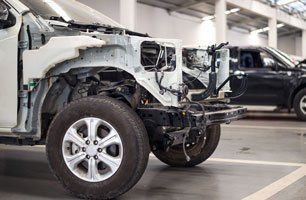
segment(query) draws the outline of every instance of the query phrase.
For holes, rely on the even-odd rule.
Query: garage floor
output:
[[[285,200],[292,199],[306,199],[306,123],[297,121],[290,115],[285,115],[277,118],[269,114],[264,117],[258,115],[223,127],[223,134],[218,149],[210,160],[197,167],[189,169],[170,168],[151,156],[147,170],[140,182],[129,192],[119,199],[123,200],[134,199],[166,199],[170,200],[187,199],[195,200],[200,199],[255,199]],[[55,198],[66,199],[72,199],[57,182],[50,172],[45,156],[43,147],[14,147],[1,145],[0,150],[0,199],[51,199]]]

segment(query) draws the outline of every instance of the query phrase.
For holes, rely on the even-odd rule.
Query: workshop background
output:
[[[268,86],[258,86],[255,79],[254,85],[258,90],[241,100],[233,103],[248,107],[247,117],[231,124],[222,125],[222,133],[220,143],[216,151],[208,161],[196,167],[187,169],[172,168],[159,161],[155,156],[151,154],[147,170],[138,184],[131,190],[119,198],[123,200],[161,199],[178,200],[188,199],[193,200],[207,199],[212,200],[248,199],[259,200],[267,199],[274,200],[298,200],[306,199],[306,122],[302,120],[304,111],[306,116],[306,93],[297,103],[302,117],[297,116],[293,103],[281,105],[272,101],[283,98],[287,103],[290,96],[273,97],[273,90],[263,94]],[[101,12],[131,30],[142,33],[146,33],[152,37],[181,39],[186,46],[206,46],[228,41],[230,46],[239,48],[246,52],[255,52],[270,47],[279,50],[280,57],[288,60],[301,69],[306,66],[301,62],[306,58],[306,0],[165,0],[77,0]],[[64,191],[50,172],[44,151],[44,146],[28,147],[19,147],[0,145],[0,199],[29,199],[33,200],[50,199],[75,199]],[[283,77],[292,77],[290,70],[278,71],[272,73],[268,84],[274,84],[272,79],[281,73]],[[281,85],[278,91],[282,93],[285,86]],[[305,90],[306,85],[300,85],[299,88]],[[243,59],[242,56],[232,59]],[[286,80],[282,80],[281,84],[285,84]],[[252,63],[256,65],[255,57]],[[253,96],[256,102],[252,101]]]

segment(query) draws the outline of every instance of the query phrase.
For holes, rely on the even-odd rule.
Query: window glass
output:
[[[277,49],[272,48],[268,47],[267,48],[267,49],[278,57],[278,59],[279,59],[283,62],[288,66],[292,68],[296,67],[295,66],[294,62],[292,60],[289,55]]]
[[[3,3],[4,2],[0,0],[0,20],[3,21],[7,20],[9,15],[8,9],[7,6]]]
[[[263,63],[263,67],[268,68],[274,69],[275,67],[275,61],[273,57],[269,54],[265,52],[261,52],[261,55]]]
[[[0,30],[2,29],[6,29],[15,25],[16,21],[16,20],[13,14],[9,11],[11,9],[1,0],[0,1]]]
[[[116,27],[122,27],[121,25],[108,17],[93,9],[83,4],[73,0],[20,0],[23,4],[27,6],[34,14],[38,15],[47,20],[54,19],[52,20],[61,19],[67,22],[71,22],[85,24],[89,24],[104,25]]]
[[[263,68],[261,59],[260,54],[258,51],[248,50],[242,50],[240,53],[240,67],[243,68]]]

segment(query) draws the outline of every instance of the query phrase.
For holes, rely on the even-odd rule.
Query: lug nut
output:
[[[89,139],[88,141],[87,139],[86,144],[89,145],[90,143]]]
[[[98,145],[98,141],[96,139],[94,142],[94,145]]]
[[[86,150],[85,146],[84,148],[83,146],[82,151],[85,152]]]
[[[98,152],[101,153],[102,152],[102,148],[98,148]]]
[[[87,157],[85,158],[90,159],[90,156],[88,155],[85,156]]]
[[[96,156],[95,154],[94,159],[97,160],[98,158],[97,154]]]

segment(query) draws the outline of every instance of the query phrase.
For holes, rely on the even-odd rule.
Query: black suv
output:
[[[276,49],[268,47],[229,47],[231,58],[231,73],[233,73],[241,71],[247,74],[248,78],[248,84],[247,91],[240,97],[231,101],[236,104],[253,105],[274,105],[283,108],[287,108],[290,112],[293,107],[299,119],[306,121],[306,68],[302,67],[302,62],[299,64],[294,64],[288,55]],[[240,80],[232,80],[230,86],[234,89],[240,86]]]

